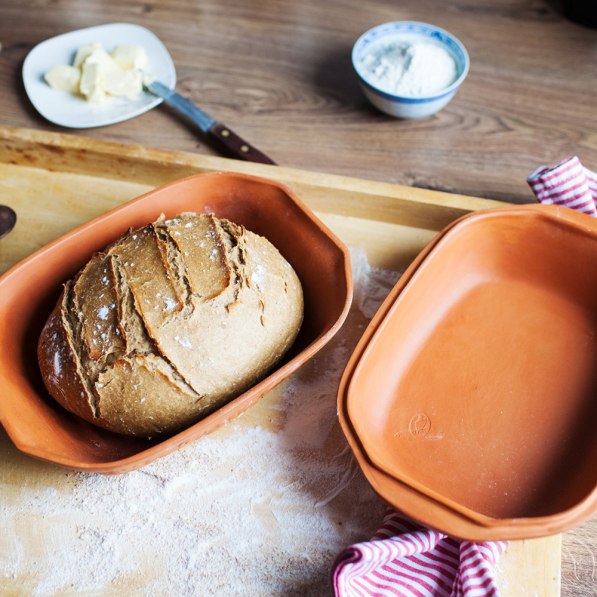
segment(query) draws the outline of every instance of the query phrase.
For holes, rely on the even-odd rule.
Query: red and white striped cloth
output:
[[[540,167],[528,177],[527,181],[535,194],[538,201],[544,204],[554,204],[571,208],[597,218],[597,174],[583,167],[576,156],[563,161],[552,168],[544,166]]]
[[[382,526],[371,541],[352,545],[338,554],[331,570],[331,582],[335,597],[499,597],[499,592],[493,577],[493,567],[507,546],[507,542],[478,543],[457,540],[435,531],[423,529],[404,518],[395,510],[389,506]]]

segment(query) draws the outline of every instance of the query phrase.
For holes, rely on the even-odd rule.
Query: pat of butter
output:
[[[92,63],[84,62],[82,70],[82,74],[80,84],[80,91],[89,102],[99,103],[103,101],[105,97],[104,86],[104,76],[101,71],[100,65],[96,63]]]
[[[126,70],[131,69],[138,69],[142,70],[146,68],[148,63],[148,58],[145,50],[142,46],[120,45],[112,49],[111,56],[121,68]]]
[[[114,96],[133,96],[142,93],[144,77],[151,77],[143,74],[142,69],[147,67],[148,61],[145,49],[141,46],[121,45],[114,48],[111,56],[100,43],[90,43],[79,48],[76,53],[73,66],[61,65],[55,65],[46,73],[45,78],[48,84],[54,89],[72,93],[79,93],[88,101],[96,103],[102,102],[108,94]]]
[[[84,61],[83,66],[94,64],[98,65],[100,73],[104,75],[110,72],[119,71],[120,69],[117,63],[112,58],[102,47],[94,50]]]
[[[79,89],[79,83],[81,76],[80,69],[66,65],[53,65],[45,75],[46,82],[54,89],[61,91],[72,93],[78,93]]]
[[[121,70],[107,73],[105,76],[104,86],[105,92],[115,96],[128,96],[135,95],[141,92],[143,87],[142,78],[142,73],[138,70]]]
[[[99,50],[103,49],[102,43],[92,43],[80,47],[77,51],[75,57],[73,64],[74,67],[81,67],[85,61],[95,50]]]

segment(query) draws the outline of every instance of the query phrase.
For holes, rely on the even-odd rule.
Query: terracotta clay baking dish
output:
[[[288,189],[278,183],[245,175],[226,173],[211,173],[186,178],[150,192],[78,228],[30,256],[0,278],[0,421],[17,447],[25,453],[69,468],[111,474],[123,473],[140,467],[216,429],[240,414],[294,371],[332,338],[346,317],[352,298],[352,283],[348,250]],[[214,213],[217,217],[229,219],[270,240],[295,269],[303,286],[305,305],[304,321],[299,336],[281,364],[264,380],[222,408],[183,432],[164,440],[146,440],[115,434],[90,424],[63,409],[46,392],[37,363],[36,347],[41,329],[59,297],[63,284],[88,262],[93,252],[102,250],[130,227],[139,227],[158,218],[162,211],[168,218],[185,211]]]
[[[347,366],[340,386],[338,407],[341,424],[363,470],[375,490],[390,503],[424,525],[469,540],[524,539],[564,531],[587,519],[597,508],[597,220],[566,208],[526,206],[481,212],[461,218],[437,236],[404,275],[375,316]]]

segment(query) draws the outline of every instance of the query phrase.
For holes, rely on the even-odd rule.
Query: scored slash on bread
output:
[[[302,287],[293,269],[269,241],[233,223],[207,215],[181,214],[170,220],[161,219],[138,230],[132,230],[92,259],[74,280],[68,282],[41,335],[38,347],[40,368],[48,391],[63,407],[93,423],[116,432],[146,437],[179,431],[206,416],[259,381],[285,353],[298,335],[303,316]]]

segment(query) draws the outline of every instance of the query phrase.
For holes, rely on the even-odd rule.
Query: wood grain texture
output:
[[[594,69],[596,31],[565,21],[556,0],[448,0],[357,1],[227,0],[168,0],[130,0],[81,3],[74,0],[3,0],[0,4],[0,99],[2,124],[59,130],[37,114],[25,96],[20,74],[23,58],[34,45],[54,35],[83,27],[120,21],[136,23],[150,28],[166,43],[178,70],[178,90],[281,165],[516,202],[532,200],[524,178],[540,164],[553,164],[576,153],[587,166],[597,168],[597,112],[593,109],[597,86]],[[439,114],[423,120],[398,121],[371,108],[361,93],[350,62],[350,47],[363,31],[382,22],[406,19],[425,21],[444,27],[463,40],[472,58],[470,74],[453,101]],[[178,150],[212,153],[204,138],[166,105],[127,122],[85,132],[92,137]]]
[[[331,1],[251,0],[118,0],[85,3],[74,0],[1,0],[0,5],[0,124],[62,131],[41,118],[27,100],[20,75],[23,60],[31,47],[48,38],[78,28],[121,21],[147,26],[163,40],[178,67],[178,89],[214,117],[226,123],[278,163],[286,166],[514,202],[533,200],[524,178],[540,164],[554,164],[568,155],[578,155],[585,166],[597,170],[597,128],[595,60],[597,56],[597,31],[568,22],[562,15],[559,0],[411,0]],[[382,22],[405,19],[420,20],[442,26],[462,39],[472,58],[471,72],[453,101],[437,115],[420,121],[397,121],[370,108],[360,91],[350,63],[350,47],[363,31]],[[204,140],[168,107],[163,106],[130,121],[81,133],[99,139],[214,155]],[[597,547],[597,523],[589,523],[564,537],[562,595],[594,595],[595,566],[592,555]]]

